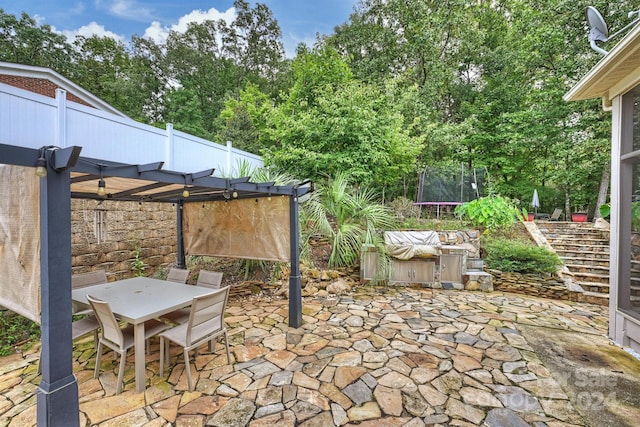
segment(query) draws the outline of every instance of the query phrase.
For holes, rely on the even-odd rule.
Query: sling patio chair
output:
[[[86,296],[94,311],[100,326],[100,336],[98,343],[94,376],[96,380],[99,376],[103,345],[110,348],[120,355],[120,361],[118,374],[116,394],[121,393],[123,386],[123,381],[127,352],[130,348],[134,346],[134,327],[131,325],[121,328],[108,303],[88,295]],[[166,324],[155,320],[150,320],[145,323],[145,341],[170,327]]]
[[[189,361],[189,351],[195,350],[205,342],[209,342],[209,351],[213,352],[215,348],[215,341],[219,336],[224,335],[227,358],[227,363],[231,363],[227,331],[224,320],[224,313],[228,299],[230,287],[225,287],[200,296],[194,297],[192,303],[188,321],[165,331],[160,334],[160,375],[164,377],[165,351],[167,366],[169,362],[170,351],[169,353],[170,342],[174,342],[183,348],[183,353],[189,391],[193,390],[192,378]]]
[[[186,284],[190,271],[187,269],[182,269],[171,267],[168,272],[166,280],[184,284]]]
[[[217,272],[204,270],[200,270],[197,281],[196,286],[200,286],[215,289],[219,289],[221,285],[223,274],[222,272]],[[190,308],[183,308],[161,316],[163,320],[167,320],[179,324],[184,323],[188,321],[190,314]]]
[[[200,270],[197,281],[196,285],[201,286],[208,287],[214,289],[219,289],[221,286],[223,276],[223,272],[217,272],[204,270]]]
[[[71,281],[72,283],[72,289],[81,288],[94,285],[108,283],[107,275],[105,270],[98,270],[92,272],[76,274],[72,275]],[[83,314],[93,314],[92,309],[88,307],[86,308],[82,308],[73,303],[73,313],[78,315]]]
[[[94,349],[98,347],[98,332],[100,325],[97,318],[93,315],[87,317],[76,320],[72,322],[72,342],[79,338],[83,336],[93,332]],[[41,374],[41,360],[38,360],[37,374]]]
[[[558,221],[561,215],[562,211],[563,210],[559,208],[555,208],[549,219],[552,221]]]

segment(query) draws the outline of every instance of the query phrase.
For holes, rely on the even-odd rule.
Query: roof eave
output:
[[[640,67],[640,25],[636,25],[610,52],[606,55],[575,85],[562,97],[566,101],[573,101],[602,98],[605,110],[611,106],[611,99],[629,89],[624,87],[619,87],[619,82],[626,80],[620,73],[628,74]],[[615,92],[611,91],[615,86]]]
[[[112,106],[56,72],[48,68],[0,61],[0,73],[9,75],[43,79],[48,80],[65,90],[72,92],[76,96],[96,108],[122,117],[129,118],[127,115]]]

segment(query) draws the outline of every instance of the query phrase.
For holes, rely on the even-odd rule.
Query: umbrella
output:
[[[537,215],[537,210],[540,206],[539,198],[538,196],[537,189],[534,189],[533,198],[531,204],[531,205],[534,209],[534,210]]]

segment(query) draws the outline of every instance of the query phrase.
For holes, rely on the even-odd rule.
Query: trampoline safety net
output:
[[[441,203],[457,202],[461,203],[468,202],[481,197],[485,196],[485,181],[489,178],[485,168],[470,168],[462,164],[458,167],[452,166],[435,166],[426,167],[420,176],[417,202],[426,204],[430,203],[434,204]]]

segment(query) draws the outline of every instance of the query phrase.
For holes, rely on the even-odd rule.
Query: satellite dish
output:
[[[635,19],[620,30],[609,37],[609,34],[607,26],[602,16],[597,9],[591,6],[587,6],[585,14],[590,27],[589,38],[590,46],[597,52],[605,56],[608,52],[596,45],[596,41],[606,42],[618,35],[633,25],[640,21],[640,11],[634,11],[629,13],[628,16],[630,18],[636,15],[636,19]]]
[[[586,9],[586,17],[588,21],[590,28],[590,37],[593,37],[597,40],[605,42],[608,40],[608,29],[606,24],[602,16],[597,9],[589,5]]]
[[[604,42],[608,41],[608,28],[602,16],[597,9],[589,5],[586,9],[586,17],[590,27],[589,40],[591,48],[602,55],[606,55],[608,52],[596,45],[596,41]]]

